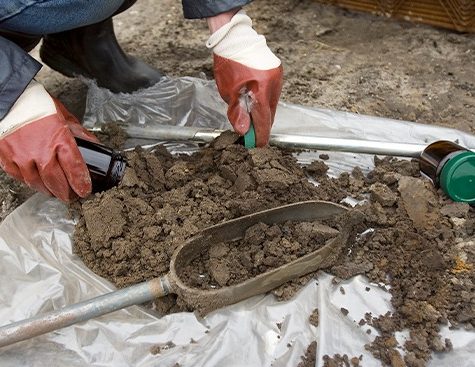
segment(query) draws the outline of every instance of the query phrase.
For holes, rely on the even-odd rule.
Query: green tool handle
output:
[[[256,147],[256,144],[255,131],[252,119],[251,117],[250,125],[249,129],[244,136],[244,146],[248,149],[252,149]]]

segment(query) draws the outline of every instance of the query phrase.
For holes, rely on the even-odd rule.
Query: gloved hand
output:
[[[69,201],[78,196],[85,197],[91,193],[92,186],[89,172],[77,146],[73,135],[92,141],[98,141],[95,137],[82,127],[74,116],[70,114],[60,102],[51,97],[40,83],[32,81],[21,95],[7,115],[0,122],[0,165],[5,172],[36,190],[56,197],[64,201]]]
[[[219,92],[228,105],[228,117],[235,130],[238,134],[243,135],[249,130],[250,122],[249,111],[252,117],[256,135],[256,146],[263,146],[268,143],[269,137],[282,87],[283,79],[283,71],[280,60],[276,57],[268,47],[264,36],[258,35],[252,27],[252,20],[241,10],[232,17],[231,21],[220,28],[211,35],[207,42],[207,47],[213,50],[214,64],[214,73]]]

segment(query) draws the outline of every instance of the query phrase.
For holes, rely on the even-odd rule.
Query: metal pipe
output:
[[[417,158],[427,145],[422,144],[400,143],[355,139],[331,138],[290,134],[272,133],[268,144],[284,148],[295,148],[358,153],[396,156]],[[222,133],[224,130],[195,127],[187,127],[164,125],[157,125],[144,128],[137,126],[128,126],[126,130],[127,134],[133,138],[160,140],[210,142]]]
[[[79,303],[41,315],[0,327],[0,347],[2,347],[59,329],[106,314],[123,308],[148,302],[158,297],[168,294],[170,287],[166,278],[154,279],[116,291]]]
[[[331,138],[284,134],[271,134],[270,141],[270,145],[286,148],[317,149],[316,150],[334,151],[358,153],[397,156],[418,158],[423,150],[426,148],[426,145],[416,144],[387,142],[363,140],[353,139]]]

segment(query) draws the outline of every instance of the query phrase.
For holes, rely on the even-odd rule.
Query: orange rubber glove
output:
[[[98,141],[95,137],[82,127],[74,116],[70,114],[60,102],[52,98],[39,83],[32,81],[28,86],[9,112],[0,122],[0,165],[7,174],[25,183],[32,188],[43,193],[50,194],[64,201],[70,201],[78,196],[85,197],[91,193],[92,186],[89,172],[76,144],[74,136],[93,141]]]
[[[207,42],[207,47],[213,50],[214,66],[214,75],[220,95],[228,105],[228,118],[238,134],[243,135],[249,130],[251,114],[256,135],[256,146],[262,146],[267,145],[283,83],[283,69],[279,60],[268,47],[264,36],[258,35],[252,27],[252,20],[242,10],[233,16],[230,22],[224,25],[212,34]]]

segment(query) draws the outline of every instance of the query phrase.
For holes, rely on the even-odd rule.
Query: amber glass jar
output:
[[[446,194],[454,201],[467,202],[471,204],[475,204],[475,153],[451,141],[438,141],[427,146],[421,154],[419,162],[421,172],[430,178],[437,187],[441,187]]]
[[[106,146],[75,137],[80,152],[86,164],[90,174],[92,183],[92,192],[94,193],[104,191],[116,186],[119,184],[125,172],[126,165],[126,161],[124,156],[118,152]]]

